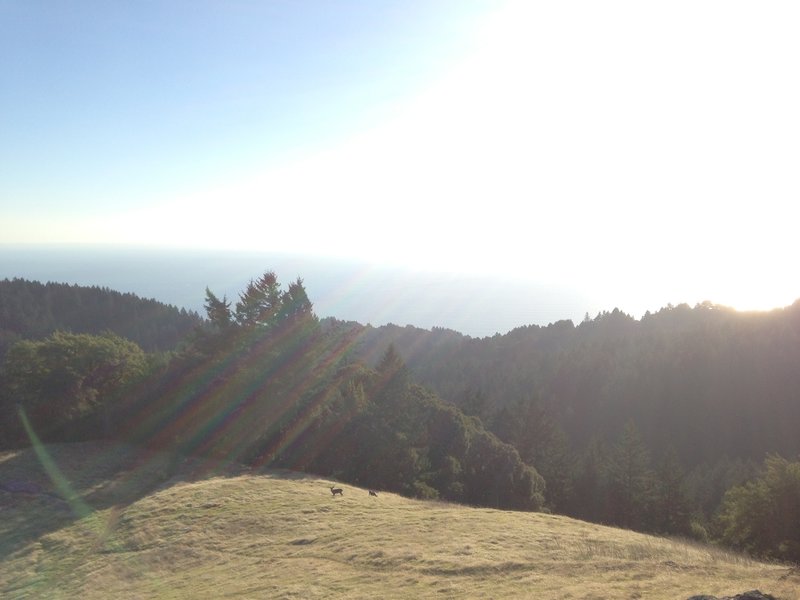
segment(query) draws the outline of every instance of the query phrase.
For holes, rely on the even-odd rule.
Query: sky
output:
[[[800,194],[800,7],[796,2],[690,1],[652,2],[421,0],[262,0],[139,2],[0,0],[0,242],[7,244],[85,244],[271,252],[361,261],[427,273],[483,275],[557,289],[635,314],[671,303],[711,301],[744,310],[786,306],[800,297],[796,227]]]

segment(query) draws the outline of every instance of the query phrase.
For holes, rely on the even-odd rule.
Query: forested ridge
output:
[[[572,443],[583,449],[593,438],[614,439],[632,418],[652,450],[660,454],[672,447],[683,460],[712,461],[721,458],[758,458],[770,451],[792,456],[800,453],[800,437],[796,435],[800,421],[800,301],[789,307],[762,313],[744,313],[711,304],[670,306],[637,320],[617,310],[604,312],[575,326],[570,320],[543,326],[521,327],[503,335],[475,340],[448,330],[426,330],[390,325],[376,328],[350,324],[363,341],[359,355],[369,363],[389,343],[395,344],[417,381],[449,401],[488,419],[502,410],[512,410],[520,403],[535,400],[565,431]]]
[[[168,354],[147,352],[122,334],[60,331],[12,344],[4,361],[0,391],[0,444],[29,444],[33,434],[57,442],[112,437],[175,453],[175,457],[195,454],[317,473],[360,485],[416,496],[505,508],[547,510],[627,528],[716,540],[766,556],[800,561],[800,462],[800,359],[800,304],[764,313],[743,313],[711,304],[670,306],[637,320],[615,309],[576,325],[569,321],[519,328],[505,334],[477,340],[450,330],[393,326],[374,327],[317,317],[300,278],[283,288],[273,272],[265,272],[232,301],[206,290],[206,312],[182,347]]]
[[[567,320],[544,326],[524,326],[505,334],[477,340],[446,329],[424,330],[393,325],[374,327],[349,323],[352,333],[361,339],[358,356],[370,363],[387,343],[395,344],[416,380],[467,413],[478,416],[498,437],[513,444],[526,462],[535,465],[547,482],[547,501],[553,510],[582,518],[640,529],[733,539],[723,529],[727,492],[765,472],[783,472],[800,501],[800,481],[785,464],[780,470],[773,461],[796,460],[800,452],[800,300],[789,307],[766,312],[742,312],[709,303],[669,306],[636,320],[616,309],[585,318],[578,326]],[[798,531],[798,511],[780,511],[788,520],[772,528]]]
[[[353,341],[345,329],[320,323],[300,279],[283,289],[274,273],[268,272],[248,285],[235,303],[206,290],[207,320],[197,327],[185,347],[168,357],[146,355],[137,345],[114,334],[93,335],[58,332],[42,340],[17,342],[9,351],[4,364],[0,404],[0,442],[9,445],[29,444],[32,434],[49,441],[75,441],[108,436],[175,453],[176,457],[196,454],[249,464],[306,470],[366,486],[426,498],[440,498],[478,505],[531,510],[542,509],[544,482],[534,468],[522,461],[517,451],[486,430],[478,418],[470,418],[412,381],[400,356],[389,346],[374,369],[353,361]]]
[[[148,352],[173,350],[202,320],[198,314],[150,299],[144,299],[130,293],[122,293],[106,288],[51,282],[44,283],[16,278],[0,280],[0,357],[16,341],[23,339],[40,339],[57,331],[97,334],[108,330],[135,342]]]

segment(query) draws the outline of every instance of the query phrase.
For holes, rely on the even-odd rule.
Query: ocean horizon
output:
[[[451,329],[472,337],[483,337],[505,333],[520,326],[544,325],[567,318],[578,322],[585,314],[613,308],[600,306],[575,291],[487,274],[468,275],[414,270],[359,261],[263,252],[138,248],[110,246],[0,245],[0,278],[97,286],[156,300],[203,315],[206,286],[219,297],[225,296],[234,303],[249,281],[268,271],[274,271],[283,286],[298,278],[302,278],[317,315],[378,326],[388,324],[429,329],[436,327]]]

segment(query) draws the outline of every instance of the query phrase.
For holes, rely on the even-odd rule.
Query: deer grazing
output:
[[[343,489],[341,488],[336,488],[333,486],[331,486],[330,489],[333,496],[334,496],[338,495],[343,496]]]
[[[376,497],[378,496],[377,492],[373,491],[374,490],[369,490],[369,496],[373,496]]]

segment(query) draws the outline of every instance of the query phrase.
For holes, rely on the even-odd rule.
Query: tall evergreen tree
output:
[[[572,484],[573,491],[567,503],[566,513],[581,519],[594,522],[608,522],[606,465],[608,452],[606,446],[596,437],[591,439],[577,461],[576,460],[575,474]]]
[[[575,466],[567,438],[562,429],[555,423],[548,410],[537,396],[530,396],[509,407],[502,407],[491,421],[491,429],[500,439],[512,445],[518,450],[523,461],[527,464],[534,466],[547,482],[547,496],[548,506],[554,511],[564,511],[572,491]]]
[[[240,298],[236,305],[236,319],[239,324],[246,327],[260,326],[267,327],[274,324],[282,303],[282,296],[279,283],[276,274],[272,271],[267,271],[255,281],[251,280],[244,291],[240,294]]]
[[[613,448],[607,465],[608,475],[608,490],[609,514],[613,522],[626,528],[643,529],[648,525],[648,508],[652,500],[653,480],[649,453],[634,422],[630,420],[625,426],[618,443]]]
[[[280,298],[280,306],[279,317],[281,320],[292,319],[311,314],[313,309],[313,305],[309,299],[301,278],[299,278],[289,284],[287,291],[282,294]]]
[[[675,451],[671,449],[662,460],[656,474],[654,494],[653,526],[659,533],[688,535],[690,532],[691,508],[686,489],[685,474]]]
[[[233,322],[233,317],[230,308],[231,303],[224,297],[220,300],[207,286],[206,291],[206,299],[204,305],[208,319],[218,330],[225,330],[229,328]]]

